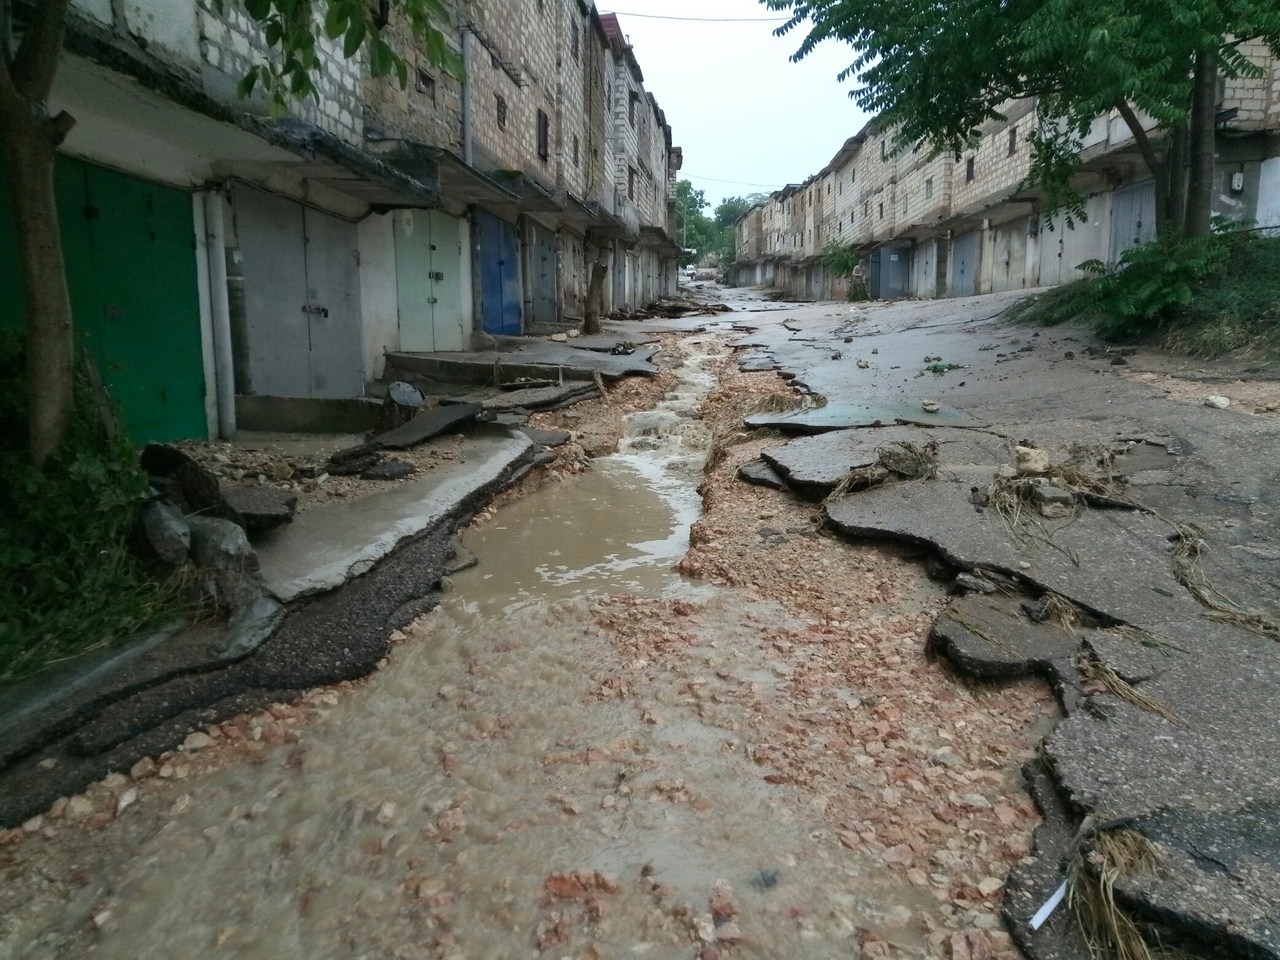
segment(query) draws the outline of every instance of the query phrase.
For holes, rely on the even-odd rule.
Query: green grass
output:
[[[1232,353],[1259,359],[1280,359],[1280,239],[1242,230],[1186,242],[1157,241],[1127,252],[1117,269],[1094,261],[1083,265],[1093,276],[1071,282],[1015,304],[1005,315],[1014,322],[1042,325],[1076,322],[1087,324],[1103,339],[1119,342],[1151,341],[1175,352],[1210,358]]]
[[[137,510],[147,492],[147,479],[139,467],[136,452],[124,437],[109,438],[95,395],[83,370],[76,379],[74,415],[66,442],[41,472],[27,462],[26,392],[20,336],[12,333],[0,338],[0,686],[19,681],[49,664],[123,641],[173,616],[179,606],[180,576],[155,576],[133,553],[130,542]]]

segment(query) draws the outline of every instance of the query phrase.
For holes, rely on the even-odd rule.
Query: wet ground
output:
[[[907,556],[844,544],[813,529],[811,510],[783,494],[737,485],[732,473],[751,445],[727,446],[750,396],[786,389],[772,375],[737,373],[723,332],[680,340],[666,396],[655,410],[626,415],[618,453],[482,517],[465,539],[482,563],[456,575],[444,604],[408,629],[376,675],[195,734],[183,750],[103,783],[8,837],[0,853],[0,957],[764,957],[1002,954],[1011,949],[997,917],[1003,873],[1027,853],[1034,814],[1017,774],[1052,707],[1043,688],[1030,683],[966,690],[925,660],[924,635],[943,598]]]

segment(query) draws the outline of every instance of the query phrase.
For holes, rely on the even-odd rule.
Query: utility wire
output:
[[[791,19],[787,17],[769,18],[725,18],[707,17],[673,16],[651,14],[631,13],[620,11],[606,11],[619,16],[663,20],[694,22],[727,23],[762,23],[781,22]]]
[[[780,189],[780,184],[771,184],[737,181],[720,179],[702,176],[694,174],[682,174],[682,176],[692,179],[699,179],[717,183],[749,186],[764,187],[772,189]]]

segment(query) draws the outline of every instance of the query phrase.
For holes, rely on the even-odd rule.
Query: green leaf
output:
[[[260,22],[266,19],[270,15],[272,7],[271,0],[244,0],[244,8],[251,18]]]
[[[324,34],[328,40],[333,40],[347,32],[350,19],[344,4],[332,3],[328,7],[324,21]]]
[[[259,79],[259,67],[254,67],[249,69],[239,83],[237,89],[238,96],[242,98],[248,97],[253,91]]]
[[[344,58],[350,59],[356,55],[364,41],[367,33],[367,23],[363,20],[358,20],[351,23],[347,30],[344,40],[343,51]]]

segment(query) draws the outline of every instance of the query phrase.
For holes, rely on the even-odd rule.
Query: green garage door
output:
[[[89,349],[112,396],[119,401],[130,435],[136,443],[206,436],[205,397],[191,194],[69,158],[59,158],[56,174],[60,221],[78,343]],[[16,246],[7,187],[0,191],[0,326],[20,326],[23,322]]]

